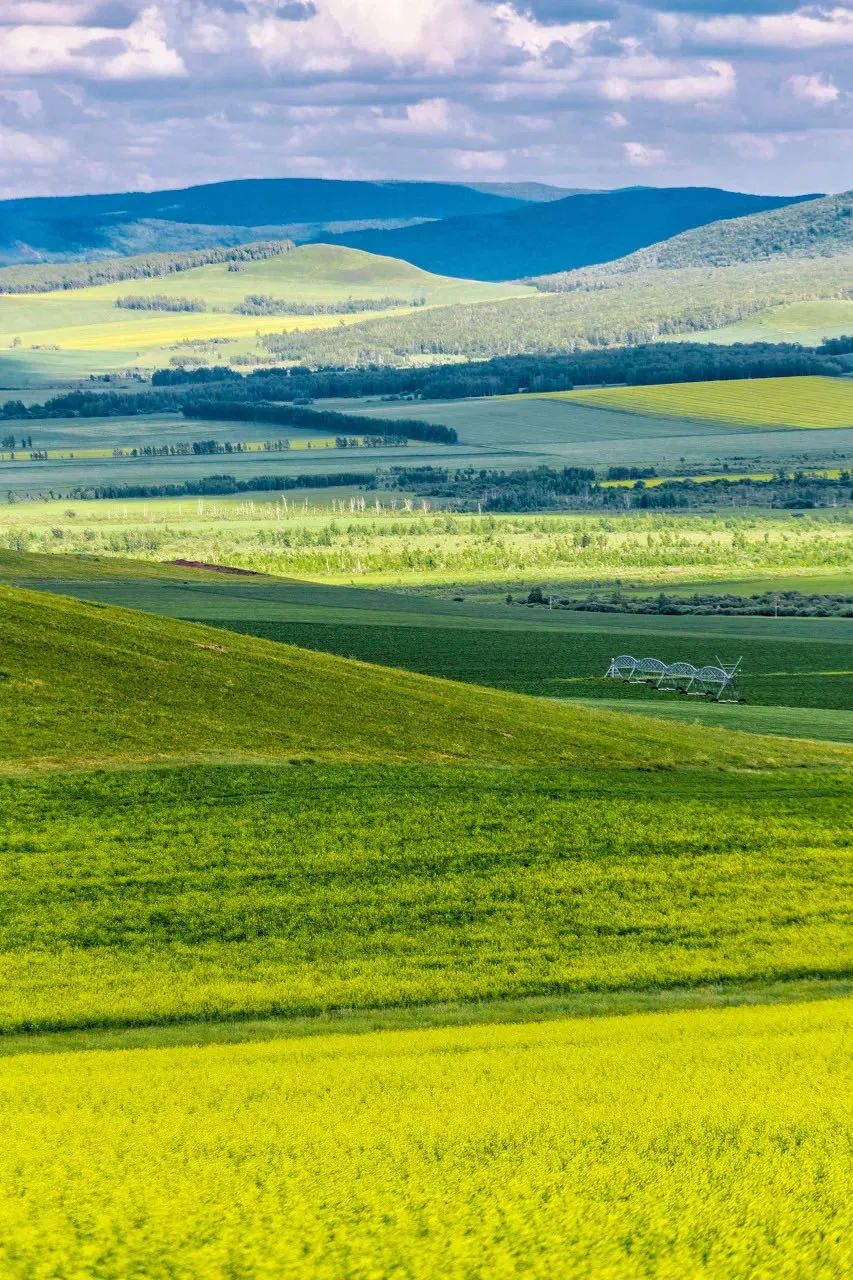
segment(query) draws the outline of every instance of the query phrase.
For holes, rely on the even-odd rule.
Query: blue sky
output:
[[[707,184],[763,192],[837,191],[853,186],[853,3],[799,6],[791,0],[512,0],[98,0],[0,0],[0,197],[177,186],[236,177],[285,175],[498,181],[536,179],[574,187]]]

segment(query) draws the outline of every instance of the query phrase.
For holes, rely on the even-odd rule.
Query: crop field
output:
[[[849,875],[849,771],[776,768],[745,781],[738,770],[671,768],[653,774],[609,766],[602,750],[597,769],[542,766],[508,770],[429,765],[204,766],[13,776],[0,781],[7,835],[3,869],[5,910],[0,930],[0,1027],[7,1032],[171,1023],[552,994],[846,976],[852,958],[844,895]],[[742,758],[842,762],[844,748],[708,731],[706,753],[730,736]],[[553,707],[552,718],[589,720],[603,735],[626,720],[581,708]],[[651,737],[689,738],[685,729],[635,718]]]
[[[790,1276],[804,1257],[828,1275],[844,1272],[847,1200],[844,1180],[845,1032],[849,1015],[850,747],[658,721],[651,717],[436,679],[115,606],[110,601],[231,618],[342,617],[388,652],[391,631],[446,665],[455,651],[480,661],[522,665],[532,640],[571,646],[595,619],[419,596],[220,575],[152,562],[0,552],[0,578],[29,574],[39,592],[0,586],[0,851],[0,1117],[0,1275],[129,1277],[323,1276],[554,1275],[567,1267],[605,1277],[694,1274],[729,1280]],[[780,631],[821,663],[836,662],[844,633],[839,619],[781,619]],[[718,644],[728,624],[760,638],[768,619],[640,619],[640,632],[661,640],[660,624],[704,622]],[[523,646],[488,655],[495,634]],[[45,591],[92,593],[90,602]]]
[[[740,618],[730,619],[728,628],[701,629],[702,617],[691,620],[698,626],[681,628],[675,620],[657,630],[634,628],[634,618],[593,615],[593,627],[552,629],[546,633],[480,629],[463,644],[451,628],[344,625],[319,627],[314,623],[231,622],[218,618],[218,625],[317,650],[457,680],[541,696],[610,699],[627,709],[640,696],[649,714],[665,713],[676,702],[687,719],[692,715],[698,700],[662,695],[646,687],[619,683],[602,678],[611,658],[618,652],[658,656],[664,661],[691,660],[700,665],[713,662],[719,650],[724,661],[744,659],[743,692],[750,702],[766,707],[781,706],[853,710],[853,663],[850,658],[850,626],[834,640],[806,639],[772,638],[772,625],[763,626],[764,638],[739,635]],[[733,728],[740,711],[731,711]]]
[[[0,1061],[0,1107],[16,1121],[0,1151],[0,1270],[9,1275],[91,1274],[113,1280],[130,1275],[192,1277],[254,1276],[370,1279],[391,1274],[429,1280],[437,1275],[549,1277],[569,1272],[622,1280],[660,1275],[739,1280],[797,1275],[840,1276],[849,1268],[850,1202],[845,1192],[848,1076],[844,1046],[851,1011],[845,1001],[824,1001],[806,1005],[682,1013],[272,1042],[267,1044],[32,1056]]]
[[[845,379],[812,376],[719,381],[595,389],[547,394],[589,405],[635,413],[686,418],[737,426],[757,426],[819,429],[850,428],[853,423],[853,383]]]
[[[693,699],[668,699],[658,696],[644,699],[630,698],[597,701],[596,706],[653,716],[660,719],[688,722],[698,727],[707,725],[757,733],[774,733],[789,737],[853,743],[853,686],[848,679],[850,697],[844,710],[809,706],[727,705]],[[749,692],[750,680],[743,682]]]
[[[724,462],[730,471],[763,471],[770,467],[820,467],[849,465],[853,452],[853,419],[848,402],[846,427],[828,422],[805,432],[762,426],[751,430],[741,424],[694,413],[691,406],[671,411],[664,405],[641,412],[618,397],[649,388],[616,388],[613,404],[584,399],[598,392],[505,395],[464,400],[418,402],[415,411],[411,402],[388,403],[369,399],[319,402],[317,406],[390,419],[416,415],[457,429],[461,445],[506,451],[512,455],[511,466],[580,465],[604,468],[614,465],[654,466],[659,470],[683,473],[685,466],[722,469]],[[732,383],[690,384],[717,388]],[[452,465],[453,452],[443,465]]]

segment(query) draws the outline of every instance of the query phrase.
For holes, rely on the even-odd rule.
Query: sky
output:
[[[838,191],[853,187],[853,2],[797,5],[795,0],[365,0],[0,0],[0,197],[175,187],[242,177],[287,176],[478,181],[538,180],[568,187],[711,185],[767,193]]]

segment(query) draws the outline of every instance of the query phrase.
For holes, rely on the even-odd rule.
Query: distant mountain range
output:
[[[778,209],[811,197],[756,196],[707,188],[633,188],[600,192],[582,192],[534,183],[461,184],[420,182],[370,182],[303,179],[255,179],[220,183],[177,190],[63,197],[42,197],[0,202],[0,264],[70,261],[166,251],[178,252],[287,236],[299,242],[329,242],[396,257],[436,273],[493,281],[540,275],[610,261],[683,232],[715,221]]]
[[[39,197],[0,202],[0,263],[8,264],[231,245],[278,235],[308,241],[355,228],[401,226],[425,220],[487,215],[566,196],[569,191],[540,184],[488,184],[484,186],[425,182],[373,182],[302,179],[261,179],[224,182],[175,190],[61,197]]]
[[[815,197],[779,197],[750,195],[709,188],[630,188],[621,190],[581,194],[546,203],[527,204],[509,211],[453,218],[403,228],[348,232],[334,238],[335,243],[401,258],[433,272],[450,275],[464,275],[483,280],[505,280],[567,270],[612,260],[694,228],[726,219],[773,210]]]

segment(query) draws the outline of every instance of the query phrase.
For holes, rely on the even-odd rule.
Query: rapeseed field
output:
[[[766,982],[814,976],[842,978],[852,967],[848,913],[850,772],[815,769],[752,774],[698,770],[640,771],[602,766],[588,770],[313,764],[296,768],[231,766],[59,774],[4,779],[0,943],[0,1032],[135,1026],[528,996]]]
[[[0,1060],[0,1277],[97,1277],[101,1280],[215,1280],[250,1276],[356,1280],[583,1276],[612,1280],[704,1276],[712,1280],[837,1280],[853,1263],[848,1174],[849,1002],[800,1005],[345,1036],[234,1046],[32,1055]]]

